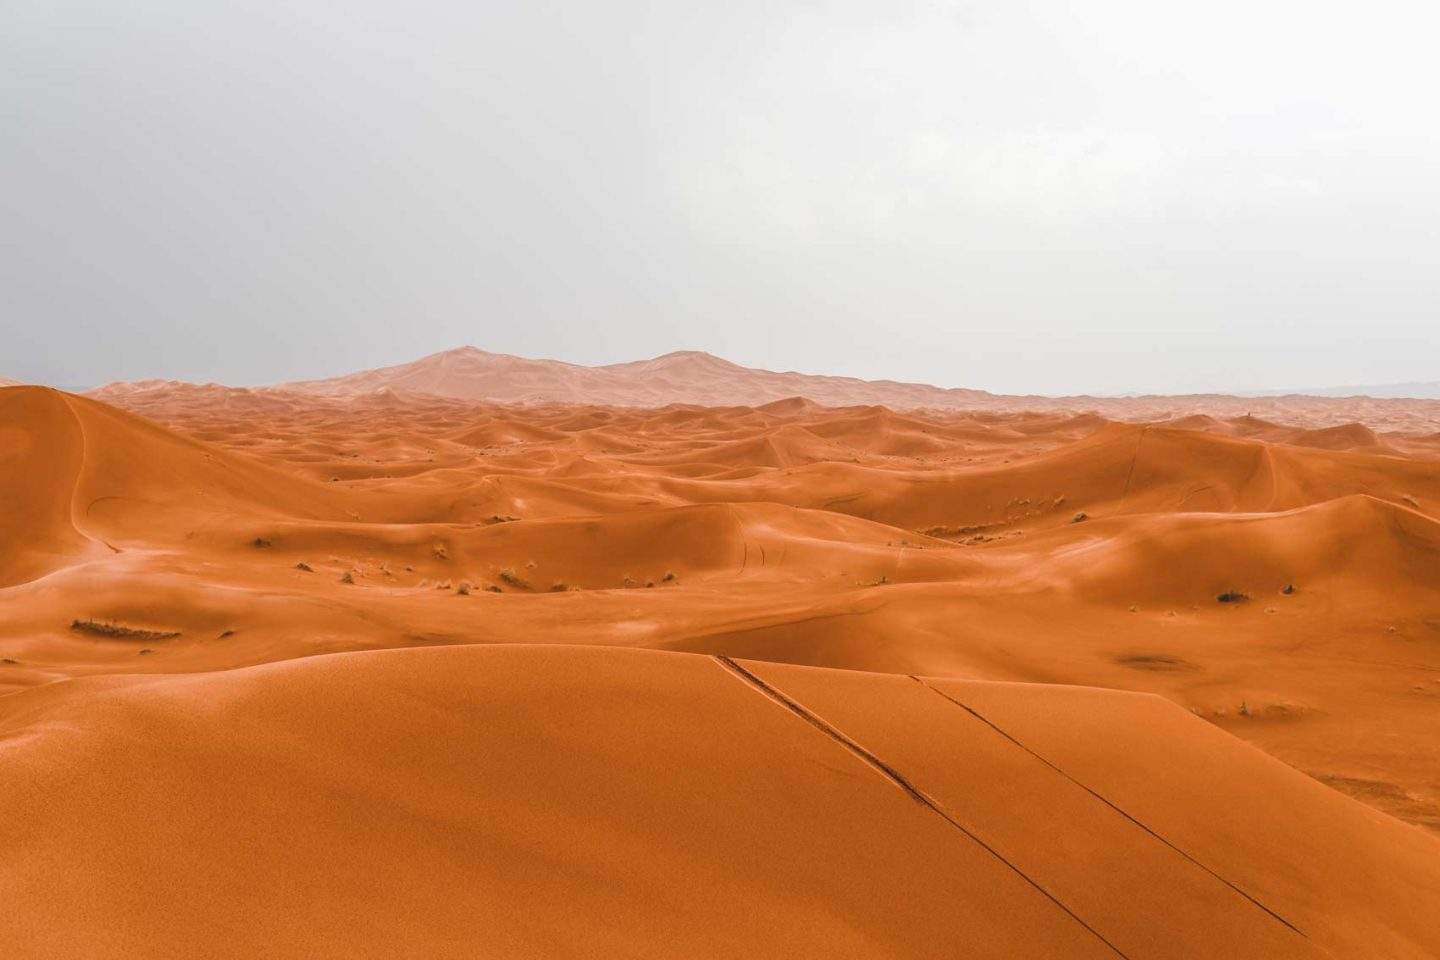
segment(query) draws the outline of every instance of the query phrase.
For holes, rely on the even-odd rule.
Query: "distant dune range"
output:
[[[702,352],[682,351],[647,360],[593,367],[491,353],[467,346],[391,367],[327,379],[290,383],[254,391],[266,394],[297,392],[319,397],[349,398],[381,390],[466,400],[522,404],[567,403],[652,407],[673,404],[759,406],[797,396],[829,406],[880,405],[899,411],[924,410],[1091,412],[1113,419],[1152,421],[1194,415],[1230,418],[1251,416],[1291,426],[1314,428],[1364,423],[1372,430],[1435,434],[1440,431],[1440,399],[1417,389],[1420,399],[1286,395],[1243,397],[1209,394],[1177,396],[1093,397],[1004,396],[971,389],[949,389],[920,384],[768,371],[744,367]],[[111,384],[89,394],[113,402],[157,389],[163,392],[182,386],[170,380]]]
[[[621,378],[657,393],[731,390],[728,366],[708,385],[662,369],[724,363],[692,354],[602,369],[600,386],[563,364],[496,400],[489,355],[463,350],[347,381],[258,389],[154,383],[110,386],[85,397],[32,386],[0,389],[0,770],[9,855],[0,860],[0,884],[16,956],[101,957],[403,956],[1326,957],[1440,956],[1440,518],[1440,442],[1421,405],[1373,421],[1297,404],[1287,421],[1177,408],[1147,418],[1148,400],[1009,410],[991,402],[825,405],[806,393],[706,405],[621,397]]]

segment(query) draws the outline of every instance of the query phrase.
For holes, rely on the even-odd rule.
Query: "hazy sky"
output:
[[[454,2],[134,0],[4,0],[0,5],[0,375],[72,385],[154,376],[248,384],[349,372],[468,343],[490,350],[597,364],[699,348],[751,365],[1027,392],[1237,389],[1440,379],[1440,7],[1430,2],[902,2]]]

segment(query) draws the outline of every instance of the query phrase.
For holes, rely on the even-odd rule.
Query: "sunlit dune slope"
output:
[[[1440,474],[1431,462],[1252,442],[1190,431],[1112,423],[1081,440],[1035,457],[1011,461],[991,456],[973,466],[936,457],[912,457],[906,462],[811,460],[804,470],[657,481],[647,489],[689,501],[770,500],[842,512],[908,529],[936,532],[977,532],[996,527],[1036,528],[1070,523],[1078,512],[1090,517],[1159,512],[1245,512],[1287,510],[1358,492],[1417,508],[1440,509]],[[727,467],[779,465],[736,456],[733,447]]]
[[[106,537],[167,539],[182,536],[181,525],[191,528],[229,516],[287,515],[313,519],[338,518],[347,515],[319,485],[162,429],[151,422],[100,403],[45,388],[29,387],[0,391],[0,454],[7,468],[0,475],[6,495],[6,549],[0,555],[0,586],[36,577],[70,560],[116,549]]]
[[[48,391],[14,388],[0,391],[0,523],[0,586],[31,579],[76,557],[96,553],[99,548],[76,528],[74,493],[84,460],[84,442],[80,427],[63,400]]]
[[[0,887],[33,945],[54,932],[57,956],[182,956],[197,936],[237,955],[322,952],[465,955],[479,929],[498,955],[737,955],[924,956],[1430,956],[1440,811],[1440,475],[1425,437],[1369,427],[1311,432],[1250,417],[1121,422],[1073,412],[907,411],[787,399],[759,406],[506,405],[434,397],[394,385],[347,397],[160,383],[107,392],[127,409],[38,387],[0,389],[0,776],[19,786],[0,798],[24,855],[0,863]]]
[[[1033,559],[1048,556],[1047,575],[1070,591],[1094,601],[1186,604],[1210,600],[1227,591],[1249,592],[1272,602],[1298,581],[1310,592],[1344,591],[1351,603],[1393,606],[1408,591],[1415,591],[1414,601],[1426,604],[1440,599],[1440,522],[1407,507],[1360,493],[1284,512],[1158,515],[1094,522],[1081,537],[1078,531],[1063,530],[1028,541],[1023,548]]]
[[[27,773],[0,796],[11,851],[0,870],[12,946],[24,955],[107,957],[270,956],[607,956],[1428,957],[1440,946],[1426,909],[1440,897],[1440,849],[1435,840],[1344,798],[1153,697],[847,673],[641,651],[515,645],[343,654],[216,674],[79,680],[0,699],[0,765]]]

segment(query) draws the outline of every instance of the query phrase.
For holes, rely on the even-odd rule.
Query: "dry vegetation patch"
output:
[[[74,631],[116,639],[139,640],[158,640],[174,638],[180,636],[180,631],[159,631],[132,627],[110,621],[90,619],[74,619],[69,627]]]
[[[498,576],[505,583],[512,587],[519,589],[530,589],[530,585],[528,581],[521,577],[512,568],[504,568],[499,571]]]

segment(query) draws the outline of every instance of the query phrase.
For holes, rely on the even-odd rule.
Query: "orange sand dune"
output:
[[[104,389],[106,402],[34,387],[0,389],[0,766],[0,812],[13,840],[0,880],[19,956],[111,957],[352,955],[497,956],[1435,956],[1440,890],[1440,480],[1433,441],[1388,421],[1325,425],[1325,411],[1288,421],[1175,410],[1149,419],[1145,400],[1117,413],[827,406],[792,396],[757,405],[502,404],[433,394],[433,383],[382,383],[354,396],[155,383]]]
[[[467,647],[340,655],[222,673],[84,680],[14,695],[4,705],[5,761],[29,774],[0,798],[11,846],[0,880],[12,922],[12,947],[34,955],[182,957],[204,942],[207,956],[422,955],[834,956],[1289,957],[1434,955],[1440,935],[1425,914],[1440,895],[1440,843],[1339,795],[1156,699],[1116,693],[823,671],[703,657],[575,647]]]
[[[0,585],[28,579],[70,559],[116,549],[106,538],[174,538],[182,526],[203,526],[229,516],[280,513],[318,519],[345,515],[319,485],[161,429],[145,420],[97,402],[41,388],[13,388],[0,392],[0,424],[6,439],[0,453],[5,459],[7,540],[13,545],[0,558]]]

